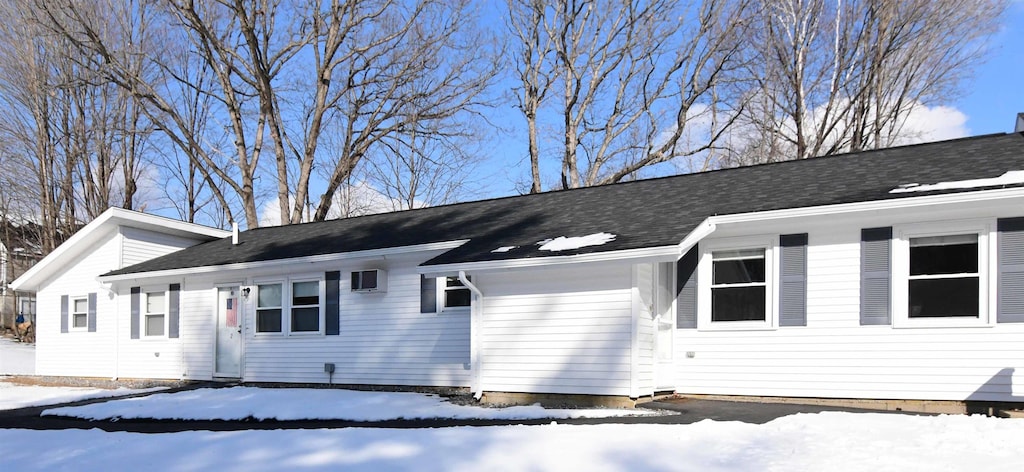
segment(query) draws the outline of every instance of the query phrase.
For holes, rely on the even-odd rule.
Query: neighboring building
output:
[[[15,287],[39,292],[37,374],[48,375],[173,378],[284,382],[469,387],[474,392],[585,394],[638,398],[660,392],[801,397],[1015,401],[1024,385],[1016,370],[1024,366],[1024,135],[1016,132],[873,151],[290,226],[253,229],[236,235],[122,210],[109,210],[15,282]]]
[[[7,329],[13,329],[16,321],[20,316],[29,321],[33,321],[35,314],[35,294],[31,292],[17,292],[9,287],[9,283],[24,273],[37,262],[43,258],[38,241],[38,228],[32,225],[18,226],[6,221],[0,221],[0,331]]]

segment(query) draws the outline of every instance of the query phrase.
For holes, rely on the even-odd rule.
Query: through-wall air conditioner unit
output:
[[[387,275],[386,271],[379,269],[364,270],[351,272],[351,290],[354,292],[368,293],[379,292],[386,292],[387,288]]]

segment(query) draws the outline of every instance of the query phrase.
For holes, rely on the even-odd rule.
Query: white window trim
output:
[[[894,236],[892,242],[891,281],[893,328],[973,327],[990,327],[995,325],[994,310],[990,309],[995,307],[995,293],[990,283],[995,280],[996,260],[996,251],[992,250],[994,238],[994,219],[978,219],[897,225],[893,229]],[[978,268],[979,284],[979,317],[917,318],[910,318],[908,313],[909,293],[909,275],[910,239],[923,237],[956,235],[959,234],[978,234],[979,264]]]
[[[286,313],[286,319],[287,323],[283,323],[282,330],[289,336],[316,336],[325,334],[325,304],[326,294],[324,278],[321,274],[319,277],[297,277],[288,279],[287,288],[287,297],[284,301],[287,305],[287,311],[283,311],[283,317]],[[295,332],[291,330],[292,310],[293,306],[292,301],[293,284],[303,282],[316,282],[318,286],[318,304],[314,305],[301,305],[297,306],[307,308],[315,306],[318,308],[318,331],[303,331]]]
[[[69,296],[68,317],[68,328],[69,332],[88,332],[88,295],[78,295],[76,296]],[[86,322],[84,326],[76,327],[74,323],[75,314],[79,314],[74,309],[76,300],[84,300],[86,305],[86,310],[84,313],[86,316]]]
[[[778,236],[759,235],[757,236],[715,239],[700,243],[700,259],[698,263],[698,303],[697,307],[698,331],[774,330],[778,328],[778,312],[776,292],[778,288]],[[765,321],[712,321],[711,302],[712,270],[713,272],[712,253],[720,250],[764,249],[765,253]]]
[[[447,312],[455,312],[470,313],[472,306],[472,291],[467,287],[450,288],[453,290],[460,290],[464,289],[470,292],[471,301],[469,306],[456,306],[450,307],[446,306],[446,299],[445,294],[449,289],[447,286],[447,277],[436,277],[436,297],[437,311],[438,313]]]
[[[252,307],[252,320],[253,326],[252,331],[256,337],[277,336],[284,336],[287,331],[286,309],[285,308],[288,295],[287,284],[287,279],[271,279],[267,280],[257,280],[252,283]],[[275,284],[281,285],[281,299],[280,303],[281,317],[281,330],[273,332],[263,332],[259,331],[257,319],[261,308],[259,305],[259,285],[273,285]],[[278,307],[263,307],[266,309],[275,309]]]
[[[299,275],[285,278],[263,279],[257,279],[252,282],[253,293],[252,300],[252,331],[256,337],[272,337],[277,336],[298,337],[321,336],[325,335],[326,309],[326,288],[324,274],[316,275]],[[293,332],[291,328],[291,317],[293,284],[302,282],[318,282],[319,302],[317,306],[319,310],[318,330]],[[256,317],[259,311],[258,300],[259,285],[279,284],[282,286],[281,315],[281,332],[261,332],[257,330]],[[300,305],[304,307],[311,307],[314,305]]]
[[[140,297],[140,339],[160,340],[168,338],[169,326],[169,294],[169,290],[165,287],[157,287],[142,287]],[[163,310],[162,314],[163,318],[163,335],[151,335],[147,334],[147,318],[150,314],[148,311],[148,298],[151,293],[162,293],[164,296]]]

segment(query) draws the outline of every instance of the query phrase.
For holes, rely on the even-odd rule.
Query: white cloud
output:
[[[898,145],[946,140],[968,136],[971,132],[966,126],[968,117],[962,112],[953,107],[943,106],[928,107],[923,105],[916,105],[906,117],[900,137],[894,141]]]

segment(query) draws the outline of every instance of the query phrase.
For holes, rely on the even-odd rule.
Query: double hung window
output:
[[[980,310],[979,234],[974,234],[949,235],[909,238],[909,272],[908,281],[908,318],[979,317]]]
[[[84,297],[72,299],[72,312],[71,316],[73,329],[86,329],[88,325],[88,299]]]
[[[711,322],[758,321],[766,321],[766,307],[767,285],[765,248],[715,251],[712,254],[711,315]]]
[[[166,293],[162,292],[149,292],[145,293],[145,298],[143,322],[145,336],[150,337],[164,336],[166,333],[165,329],[166,323]]]
[[[444,284],[442,288],[443,292],[444,308],[450,308],[471,307],[471,294],[470,289],[461,282],[458,277],[450,276],[444,278]]]

